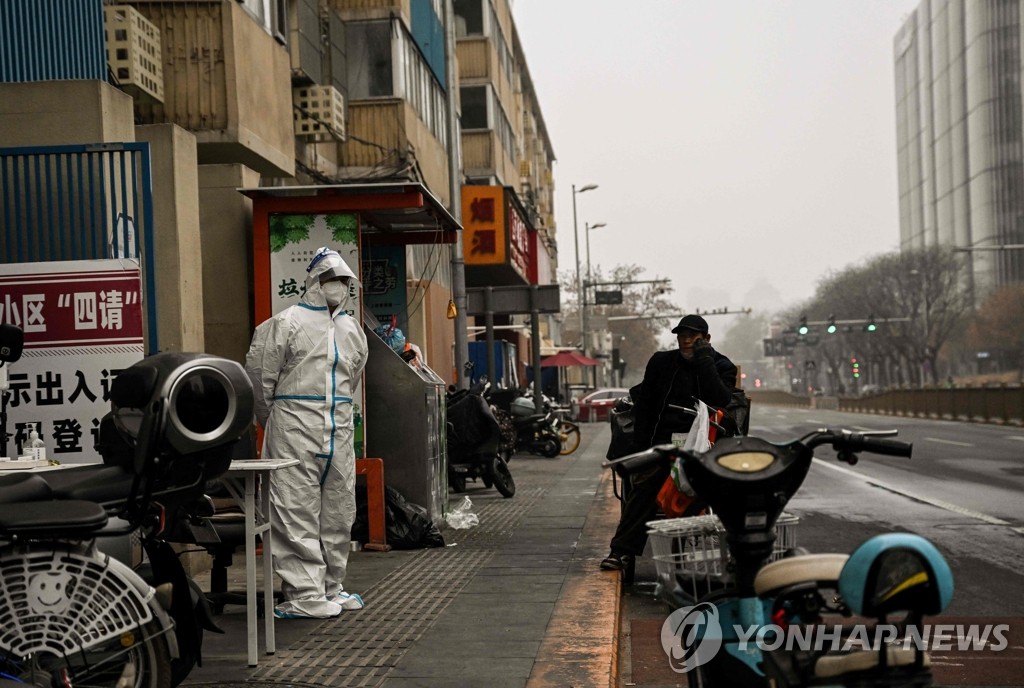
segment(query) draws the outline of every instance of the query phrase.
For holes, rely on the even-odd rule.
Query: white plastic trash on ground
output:
[[[467,529],[479,525],[479,516],[471,511],[472,503],[468,496],[464,496],[461,502],[453,509],[449,512],[445,518],[448,525],[455,529]]]

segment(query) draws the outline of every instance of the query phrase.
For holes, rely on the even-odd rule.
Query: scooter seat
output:
[[[51,495],[50,485],[38,474],[24,473],[0,476],[0,504],[34,501],[50,499]]]
[[[864,650],[844,654],[828,655],[819,658],[814,665],[815,678],[827,679],[841,676],[852,673],[870,671],[877,668],[879,664],[880,652],[875,650]],[[888,647],[887,651],[886,662],[887,667],[906,667],[914,664],[917,650],[909,648]],[[930,656],[925,652],[922,661],[922,666],[926,668],[930,667]]]
[[[103,503],[124,501],[130,490],[135,477],[133,473],[119,466],[110,466],[97,464],[89,466],[90,470],[74,471],[70,469],[66,471],[56,471],[46,477],[47,482],[51,485],[55,498],[65,500],[82,500]]]
[[[17,508],[0,510],[0,534],[15,536],[72,539],[93,534],[107,525],[108,517],[102,506],[93,502],[74,500],[65,500],[57,501],[48,500],[19,503]]]
[[[843,554],[809,554],[782,559],[771,563],[761,568],[756,577],[754,585],[756,594],[760,596],[772,593],[800,583],[814,582],[837,581],[850,556]]]

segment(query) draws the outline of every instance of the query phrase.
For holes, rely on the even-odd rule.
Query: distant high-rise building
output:
[[[1024,244],[1024,122],[1022,118],[1022,4],[1020,0],[923,0],[897,33],[894,43],[900,225],[900,245],[903,251],[940,244],[963,249],[970,266],[969,283],[978,301],[992,288],[1024,279],[1024,252],[1005,247]]]

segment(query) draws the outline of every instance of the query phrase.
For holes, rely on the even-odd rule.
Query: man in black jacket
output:
[[[711,347],[709,329],[706,321],[698,315],[686,315],[671,332],[677,335],[678,350],[657,352],[648,361],[642,383],[631,389],[634,405],[634,451],[641,451],[655,445],[680,441],[692,424],[693,416],[671,408],[675,406],[694,408],[696,398],[711,406],[722,408],[728,404],[736,384],[737,369],[731,361]],[[631,564],[631,559],[642,552],[647,540],[647,522],[653,519],[657,512],[656,496],[670,473],[670,466],[666,463],[632,476],[630,489],[626,495],[619,523],[611,543],[611,553],[600,563],[603,570],[623,570]]]

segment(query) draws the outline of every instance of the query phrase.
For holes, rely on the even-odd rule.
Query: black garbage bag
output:
[[[428,517],[425,509],[421,506],[407,501],[396,489],[385,486],[385,505],[387,542],[395,549],[412,549],[436,547],[444,547],[445,543],[441,533]]]
[[[394,488],[385,485],[385,520],[387,544],[394,549],[416,549],[446,546],[444,540],[440,532],[427,516],[427,512],[422,506],[408,501]],[[365,544],[369,539],[366,511],[366,494],[364,485],[357,485],[357,515],[352,527],[352,539]]]

